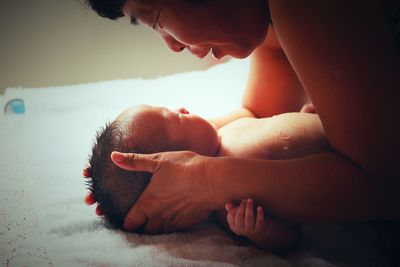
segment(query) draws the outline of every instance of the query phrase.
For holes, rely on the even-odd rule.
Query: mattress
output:
[[[123,232],[112,228],[94,213],[94,207],[85,206],[83,200],[86,190],[81,173],[88,156],[96,132],[100,126],[113,119],[129,105],[146,104],[174,108],[185,107],[192,112],[207,118],[220,116],[240,106],[241,96],[245,87],[249,64],[247,60],[227,62],[204,71],[184,73],[147,80],[117,80],[77,85],[42,88],[8,88],[0,100],[2,111],[0,118],[0,243],[0,264],[12,266],[392,266],[385,250],[388,244],[380,229],[387,226],[364,224],[340,225],[303,225],[304,241],[300,249],[283,257],[258,249],[241,239],[236,238],[211,222],[207,222],[192,231],[154,236]]]

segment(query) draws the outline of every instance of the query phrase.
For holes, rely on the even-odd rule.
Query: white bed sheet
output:
[[[192,232],[153,236],[139,235],[110,229],[102,220],[94,215],[93,207],[86,206],[82,200],[86,190],[81,173],[88,156],[96,130],[107,121],[111,120],[127,106],[138,104],[160,105],[175,108],[185,106],[192,112],[207,117],[219,116],[239,107],[242,91],[245,86],[249,61],[232,61],[226,64],[217,66],[205,71],[180,74],[151,80],[130,80],[112,81],[81,85],[35,89],[9,88],[0,99],[1,107],[10,99],[19,98],[24,100],[26,112],[20,115],[12,114],[0,115],[0,168],[0,202],[0,250],[1,264],[15,266],[250,266],[390,266],[381,251],[371,244],[375,239],[360,238],[348,229],[355,229],[342,226],[304,226],[306,238],[305,249],[292,254],[286,259],[264,252],[239,242],[215,225],[205,224]],[[370,231],[370,227],[361,231]]]

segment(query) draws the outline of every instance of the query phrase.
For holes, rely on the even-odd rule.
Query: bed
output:
[[[397,225],[389,224],[315,225],[303,225],[304,239],[302,246],[296,251],[285,256],[280,256],[259,250],[226,232],[211,222],[207,222],[192,231],[154,236],[127,233],[110,228],[101,218],[95,216],[94,208],[82,203],[86,188],[81,174],[97,130],[128,106],[142,103],[177,108],[183,106],[192,112],[209,118],[224,114],[239,106],[242,92],[245,86],[249,62],[232,60],[227,63],[215,66],[205,71],[184,73],[148,80],[118,80],[79,85],[45,88],[8,88],[0,98],[2,110],[0,117],[0,265],[5,266],[393,266],[386,252],[392,246],[387,229]]]

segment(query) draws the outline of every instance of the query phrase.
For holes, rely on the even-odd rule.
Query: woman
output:
[[[112,158],[115,164],[124,169],[150,172],[154,174],[149,185],[126,217],[124,227],[131,231],[143,225],[147,233],[157,233],[162,229],[186,229],[198,224],[212,212],[228,203],[251,197],[268,212],[288,221],[298,223],[323,222],[340,222],[394,219],[400,218],[400,198],[398,193],[400,172],[395,160],[400,147],[400,111],[397,106],[400,101],[397,91],[400,87],[400,56],[396,35],[394,15],[399,8],[395,2],[375,0],[367,1],[323,1],[257,0],[251,1],[233,0],[191,0],[155,1],[132,0],[120,1],[90,0],[91,5],[100,15],[115,19],[124,15],[130,17],[132,22],[152,27],[164,40],[170,49],[177,52],[187,49],[201,58],[210,52],[218,59],[226,55],[243,58],[253,54],[249,79],[243,100],[243,107],[226,117],[213,121],[218,127],[242,117],[266,117],[299,110],[310,101],[320,117],[329,141],[334,151],[292,160],[259,160],[204,157],[191,152],[169,152],[146,155],[113,153]],[[181,186],[166,189],[165,183]],[[89,195],[88,202],[93,203]]]

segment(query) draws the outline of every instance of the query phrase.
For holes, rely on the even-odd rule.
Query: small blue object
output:
[[[25,112],[25,107],[23,99],[13,99],[9,101],[8,101],[4,108],[4,113],[6,114],[10,113],[19,114],[24,114]]]

